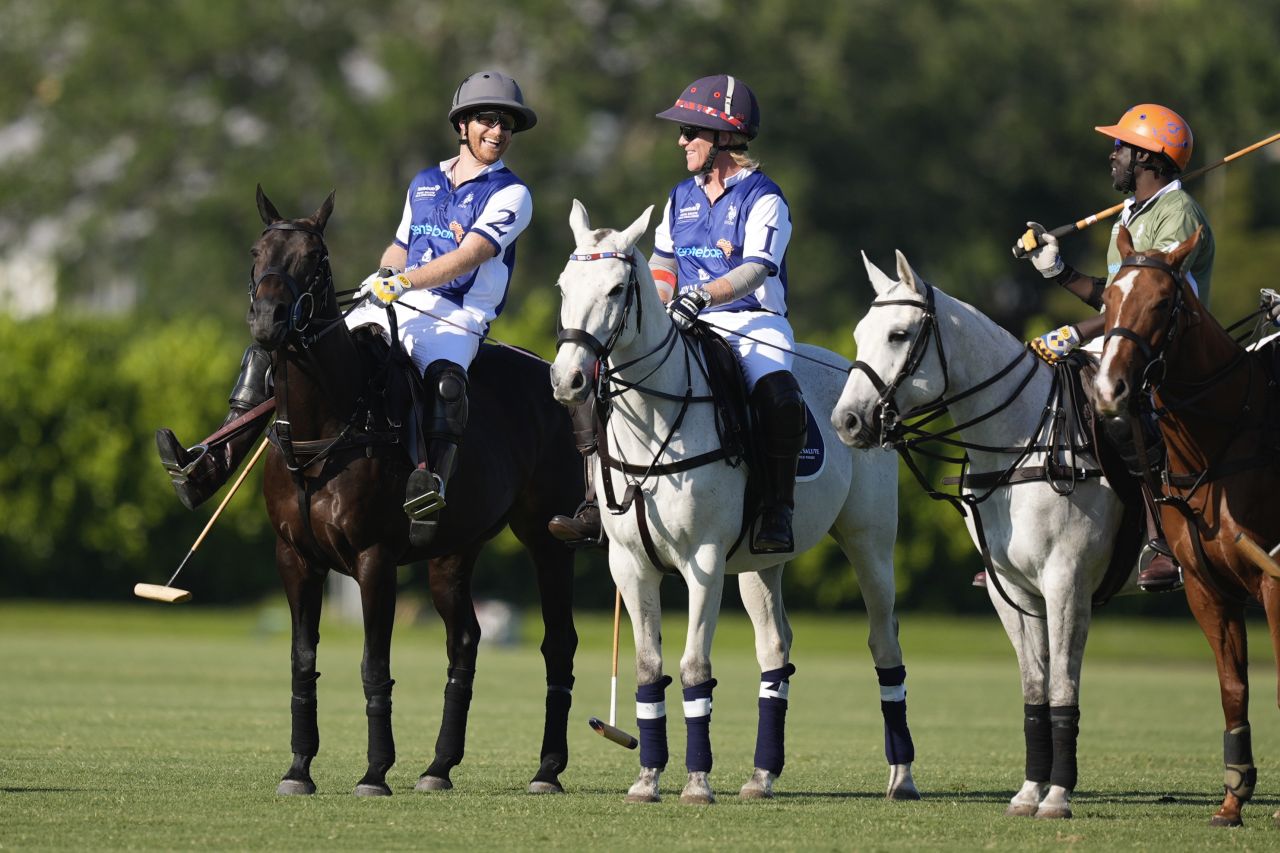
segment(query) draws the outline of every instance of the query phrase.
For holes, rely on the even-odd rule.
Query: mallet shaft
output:
[[[1075,222],[1055,228],[1048,233],[1059,239],[1070,234],[1080,231],[1102,220],[1107,219],[1121,211],[1125,207],[1123,202],[1095,213]],[[1184,184],[1212,170],[1280,139],[1280,132],[1266,138],[1210,164],[1201,167],[1185,174],[1181,179]],[[1028,253],[1035,250],[1040,244],[1036,234],[1031,230],[1027,230],[1022,237],[1017,257],[1022,258]]]

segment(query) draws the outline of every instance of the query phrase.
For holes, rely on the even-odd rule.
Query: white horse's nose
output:
[[[550,372],[553,394],[556,400],[562,404],[569,405],[581,402],[586,396],[589,390],[589,385],[585,374],[580,367],[576,366],[563,370],[553,363]]]
[[[864,449],[870,446],[870,437],[864,433],[864,421],[850,405],[845,407],[837,407],[832,416],[832,425],[841,441],[845,444],[860,449]]]

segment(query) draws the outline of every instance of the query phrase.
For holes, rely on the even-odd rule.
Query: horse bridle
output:
[[[1142,354],[1146,362],[1142,372],[1143,387],[1155,388],[1164,380],[1167,366],[1165,356],[1178,330],[1180,317],[1185,304],[1183,290],[1187,284],[1184,273],[1162,260],[1144,255],[1131,255],[1121,259],[1120,268],[1131,267],[1155,269],[1169,274],[1174,282],[1173,305],[1164,329],[1165,334],[1158,346],[1154,347],[1145,339],[1127,327],[1117,326],[1106,332],[1103,340],[1104,344],[1113,337],[1123,338],[1134,344]]]
[[[871,366],[860,360],[855,361],[849,370],[862,372],[878,392],[875,410],[879,423],[879,441],[882,447],[892,448],[901,437],[903,421],[934,411],[944,402],[949,384],[949,373],[937,319],[933,287],[925,281],[925,300],[905,299],[877,300],[871,303],[870,308],[907,305],[921,308],[924,316],[909,349],[906,361],[892,381],[886,383]],[[937,398],[904,414],[899,411],[894,397],[899,386],[917,371],[926,353],[930,337],[935,341],[943,373],[944,387]]]
[[[294,222],[280,221],[269,225],[262,231],[263,236],[269,231],[296,231],[308,234],[319,240],[323,254],[304,284],[300,286],[288,269],[273,265],[255,276],[253,265],[250,270],[250,283],[248,294],[252,301],[261,282],[271,276],[284,282],[290,292],[292,299],[290,306],[290,332],[295,334],[304,349],[314,343],[331,325],[312,336],[305,335],[318,311],[327,308],[334,292],[333,279],[328,250],[321,231],[312,227]],[[318,285],[322,286],[321,295],[317,299],[315,292]]]
[[[621,318],[604,343],[582,328],[560,328],[557,335],[556,348],[566,343],[578,343],[592,351],[601,362],[607,359],[626,325],[632,306],[636,306],[638,326],[640,319],[640,301],[638,297],[638,280],[635,257],[629,252],[606,251],[595,253],[574,253],[569,256],[570,261],[592,261],[612,259],[618,260],[628,267],[628,276],[624,306]]]

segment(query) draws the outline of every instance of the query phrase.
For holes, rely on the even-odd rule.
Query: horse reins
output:
[[[339,311],[327,246],[320,230],[300,222],[278,221],[267,226],[263,231],[290,231],[308,234],[319,241],[322,255],[303,285],[299,285],[292,273],[284,267],[270,266],[256,276],[251,266],[249,296],[253,300],[259,286],[265,279],[273,277],[284,283],[291,294],[289,336],[297,344],[289,343],[288,348],[298,353],[300,362],[312,363],[313,372],[331,396],[326,373],[318,367],[311,349],[325,334],[342,325],[356,306],[352,305],[313,334],[306,334],[317,314],[329,308]],[[305,530],[311,533],[309,503],[309,482],[302,472],[338,451],[353,446],[371,447],[376,444],[393,443],[399,439],[393,435],[360,431],[358,436],[353,436],[361,412],[365,409],[363,397],[357,398],[351,413],[343,427],[335,437],[304,441],[293,439],[288,411],[288,372],[283,371],[281,392],[274,400],[277,415],[268,432],[297,486],[298,506]],[[299,453],[307,455],[306,461],[299,461]],[[321,289],[320,298],[314,296],[317,288]]]
[[[881,446],[896,450],[930,499],[946,501],[964,517],[971,512],[978,546],[990,579],[1003,600],[1016,611],[1031,618],[1045,618],[1021,608],[1006,592],[992,562],[979,507],[999,489],[1021,483],[1045,482],[1060,496],[1070,495],[1079,481],[1103,476],[1100,469],[1078,467],[1074,461],[1078,451],[1071,434],[1059,442],[1056,430],[1064,394],[1071,398],[1071,408],[1077,406],[1066,364],[1055,367],[1045,408],[1025,446],[989,446],[961,440],[951,436],[997,415],[1013,403],[1036,375],[1040,367],[1028,347],[998,371],[975,385],[948,397],[950,382],[948,364],[937,318],[934,288],[924,281],[924,299],[890,299],[873,301],[870,308],[906,305],[921,309],[924,317],[910,345],[905,363],[891,382],[885,382],[871,366],[859,360],[850,368],[864,373],[879,395],[875,405]],[[952,405],[986,390],[1005,377],[1030,355],[1033,362],[1006,399],[977,417],[938,432],[929,433],[922,428],[947,412]],[[935,342],[943,377],[943,389],[934,400],[901,414],[894,399],[897,389],[921,366],[931,340]],[[949,494],[933,487],[912,453],[963,466],[955,484],[974,490],[969,493]],[[1017,455],[1005,470],[976,475],[968,474],[969,450]],[[920,447],[928,442],[938,442],[965,450],[963,457],[946,456]],[[1045,464],[1035,467],[1021,467],[1021,463],[1033,453],[1046,453]],[[1071,454],[1072,464],[1055,466],[1052,454],[1060,449]],[[1048,444],[1040,444],[1035,440],[1048,429]]]
[[[692,363],[696,363],[706,379],[707,370],[700,360],[692,356],[689,344],[673,324],[667,334],[654,348],[627,362],[609,368],[608,360],[635,307],[636,329],[640,328],[643,311],[634,252],[605,251],[593,253],[574,253],[569,256],[570,261],[620,260],[628,267],[625,300],[621,317],[603,343],[584,329],[561,328],[557,336],[557,348],[566,343],[577,343],[591,351],[597,359],[595,422],[604,477],[603,489],[608,509],[615,515],[624,513],[634,505],[641,539],[651,563],[662,572],[671,570],[659,558],[648,526],[644,501],[639,498],[642,485],[654,475],[667,475],[684,472],[721,460],[735,464],[722,443],[716,450],[668,463],[660,462],[693,403],[715,403],[712,395],[694,396],[692,384]],[[627,391],[679,403],[680,407],[667,434],[648,464],[638,465],[613,456],[609,451],[608,402]],[[643,384],[671,355],[678,341],[684,346],[686,391],[680,396],[649,387]],[[644,362],[656,354],[662,355],[647,375],[636,381],[625,380],[615,374]],[[617,500],[609,470],[618,470],[625,476],[639,476],[638,480],[629,481],[621,501]]]
[[[1163,406],[1155,413],[1158,420],[1170,409],[1165,403],[1194,411],[1194,404],[1219,387],[1222,379],[1237,369],[1247,359],[1248,351],[1243,348],[1225,365],[1205,379],[1186,384],[1201,388],[1190,397],[1178,398],[1160,390],[1167,377],[1166,355],[1182,326],[1180,322],[1186,299],[1183,289],[1190,286],[1183,272],[1159,258],[1136,254],[1122,258],[1120,267],[1151,268],[1169,275],[1174,284],[1173,303],[1162,340],[1154,346],[1127,327],[1117,326],[1105,333],[1104,342],[1114,336],[1127,340],[1134,344],[1146,360],[1142,374],[1144,394],[1160,394]],[[1153,495],[1156,504],[1171,506],[1184,517],[1190,531],[1196,531],[1192,541],[1202,577],[1222,600],[1235,599],[1221,588],[1212,572],[1208,571],[1209,560],[1200,535],[1200,519],[1189,501],[1206,484],[1261,464],[1269,464],[1275,460],[1266,454],[1227,463],[1223,460],[1236,441],[1246,430],[1231,429],[1230,438],[1217,454],[1217,460],[1208,462],[1202,472],[1179,475],[1170,473],[1166,464],[1158,477],[1152,469],[1145,440],[1136,416],[1130,416],[1132,432],[1143,472],[1143,478]],[[1251,315],[1232,325],[1233,329],[1250,319]],[[1160,364],[1158,378],[1151,365]],[[1264,429],[1268,417],[1264,414],[1262,422]],[[1171,494],[1170,488],[1186,494]]]

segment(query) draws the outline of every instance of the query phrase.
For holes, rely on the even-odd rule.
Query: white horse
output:
[[[1044,414],[1053,389],[1053,370],[982,313],[919,279],[899,251],[895,282],[863,256],[877,298],[854,332],[859,358],[831,418],[842,440],[855,447],[901,446],[900,419],[947,407],[970,457],[963,494],[974,496],[965,520],[980,551],[983,531],[994,573],[987,591],[1018,656],[1024,699],[1027,777],[1005,813],[1050,818],[1071,817],[1070,796],[1075,786],[1080,672],[1091,615],[1091,595],[1104,578],[1124,507],[1096,466],[1086,474],[1081,459],[1067,458],[1058,450],[1036,452],[1058,444],[1048,435],[1053,421]],[[1050,455],[1055,457],[1054,483],[1036,475]],[[982,475],[1010,471],[1015,485],[996,485],[997,478]],[[981,530],[975,527],[974,512],[980,512]]]
[[[641,744],[639,777],[627,793],[628,802],[653,802],[659,799],[659,777],[667,762],[665,687],[672,679],[663,676],[659,584],[667,567],[683,576],[689,591],[689,631],[680,665],[687,733],[686,765],[689,773],[680,801],[703,804],[715,801],[710,784],[711,647],[726,572],[739,573],[740,593],[755,629],[757,658],[762,672],[754,772],[739,794],[745,799],[769,797],[783,762],[783,736],[792,634],[781,599],[781,573],[788,555],[750,553],[745,544],[728,558],[741,534],[746,468],[719,458],[687,469],[682,463],[721,450],[712,406],[705,401],[709,389],[692,351],[663,308],[644,256],[634,246],[647,229],[651,207],[625,230],[591,229],[585,209],[575,200],[569,220],[577,246],[560,278],[562,332],[551,375],[555,398],[568,406],[582,401],[591,389],[599,360],[612,413],[600,443],[623,470],[594,461],[598,494],[621,493],[629,483],[627,511],[602,513],[610,568],[632,621],[636,652],[637,716]],[[855,568],[871,625],[869,643],[880,680],[890,767],[889,799],[919,799],[911,773],[914,750],[906,723],[905,670],[898,641],[892,556],[897,525],[895,464],[887,455],[850,451],[837,442],[824,419],[819,419],[826,445],[826,464],[814,479],[797,483],[794,531],[797,551],[808,549],[830,531]],[[795,371],[809,406],[826,413],[837,399],[848,363],[832,352],[800,346]],[[838,368],[822,367],[807,359],[819,359]]]

